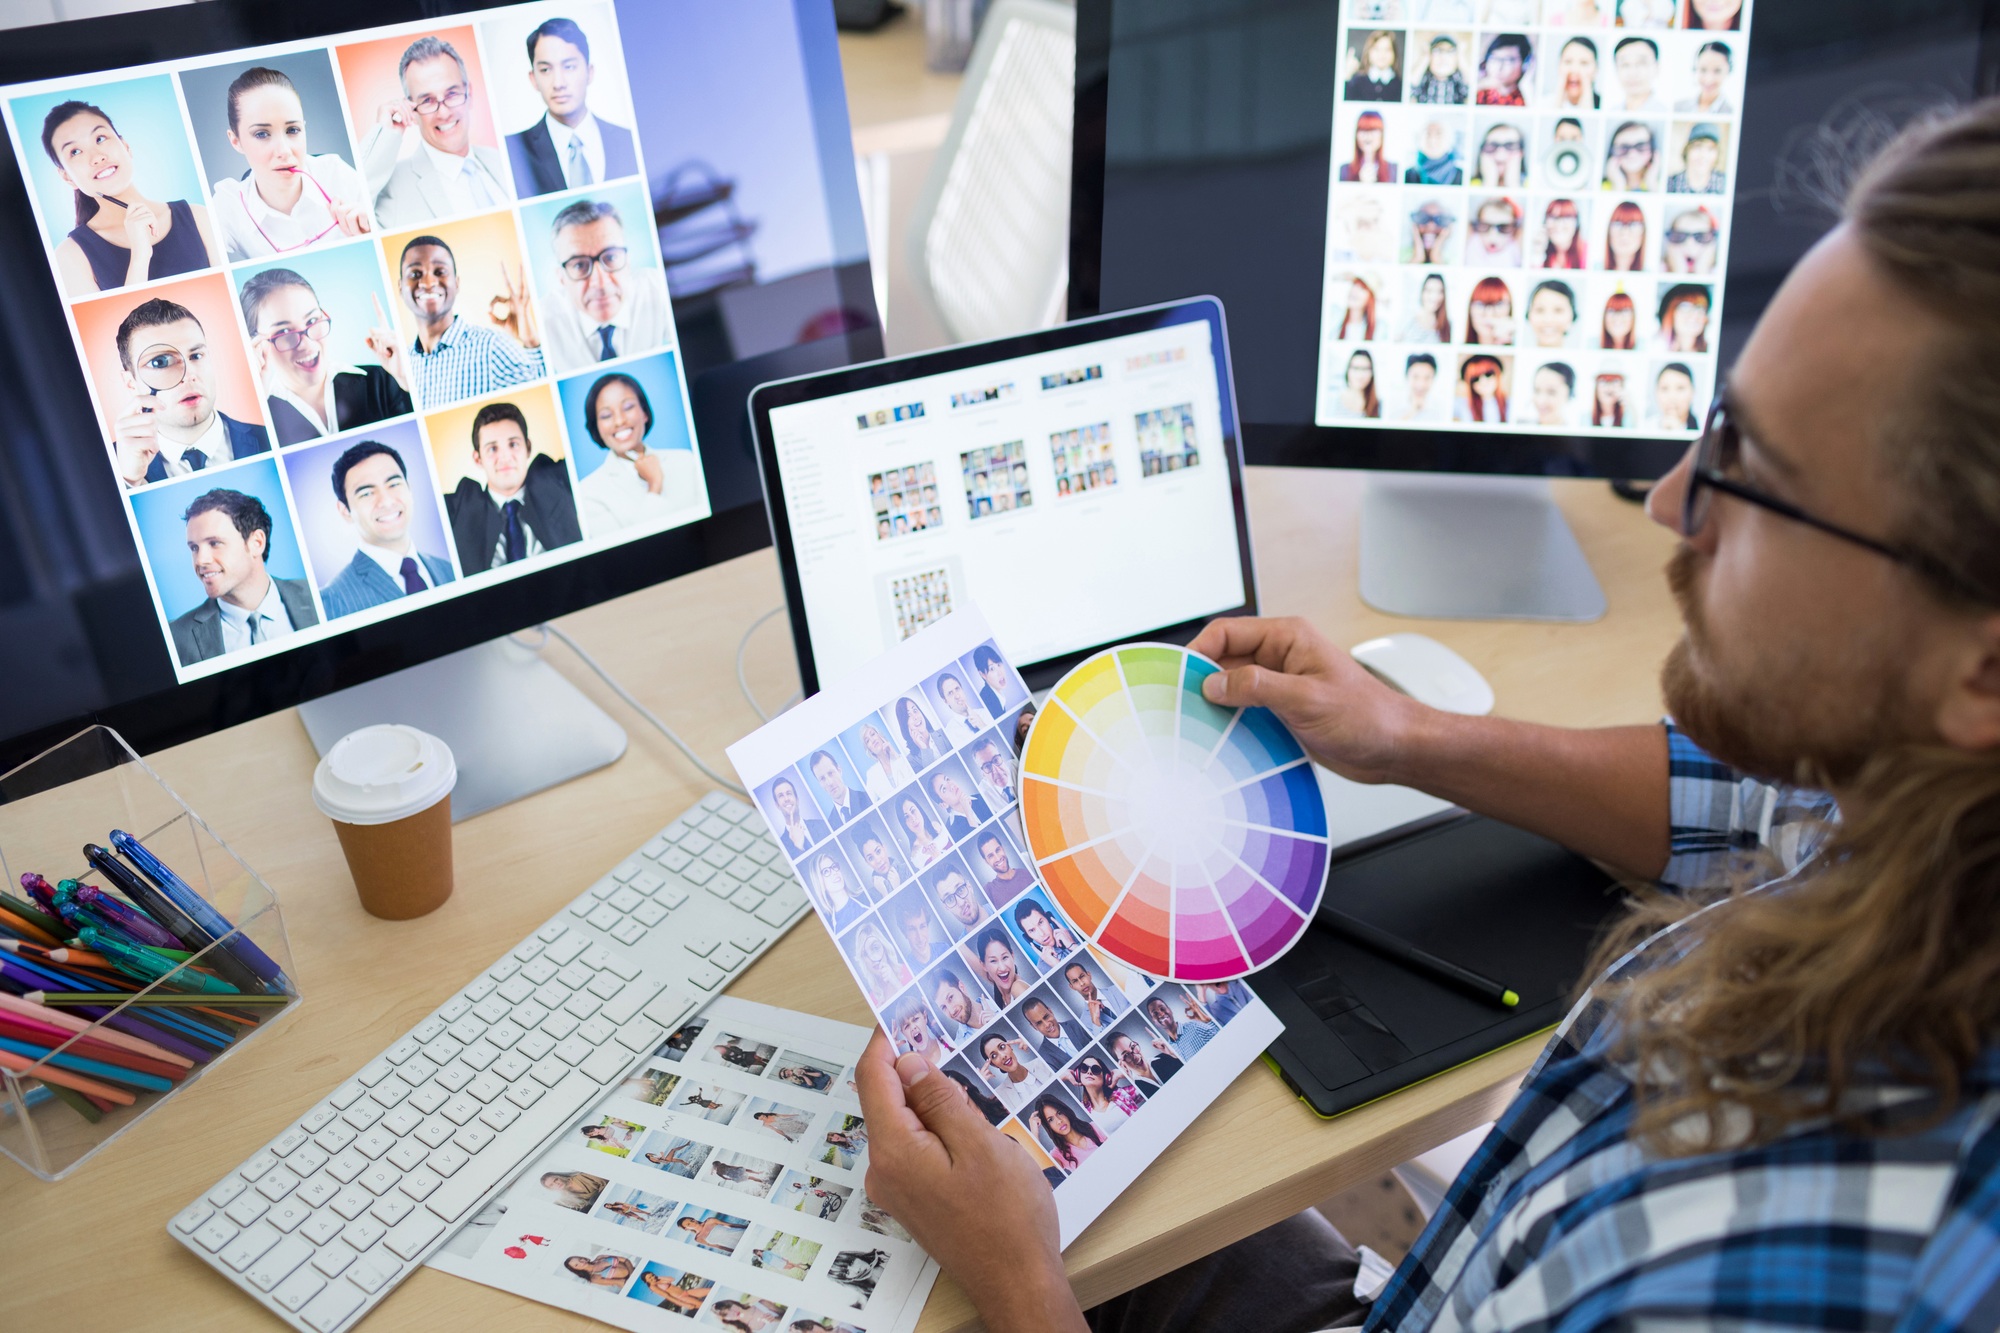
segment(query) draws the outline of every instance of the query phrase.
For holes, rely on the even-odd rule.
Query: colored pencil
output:
[[[60,964],[91,967],[101,970],[113,970],[109,959],[100,954],[81,948],[64,947],[47,951],[51,961]]]
[[[0,1067],[22,1073],[32,1071],[31,1076],[53,1085],[61,1086],[121,1105],[133,1105],[137,1099],[133,1093],[83,1076],[67,1070],[53,1068],[0,1048]]]
[[[17,996],[0,993],[0,1012],[28,1021],[79,1033],[91,1032],[95,1024],[67,1012],[35,1005]],[[160,1061],[191,1067],[193,1061],[165,1047],[136,1036],[98,1026],[92,1034],[92,1038]]]
[[[37,991],[28,993],[27,999],[50,1004],[124,1004],[180,1006],[268,1006],[286,1004],[296,997],[290,995],[239,994],[231,995],[201,995],[170,993],[125,994],[121,993]]]
[[[90,1123],[99,1123],[107,1107],[100,1107],[95,1100],[71,1088],[48,1084],[43,1084],[46,1090],[82,1115]]]
[[[109,1062],[61,1052],[45,1047],[0,1036],[0,1054],[8,1053],[31,1060],[44,1068],[51,1066],[70,1070],[149,1091],[167,1092],[173,1088],[173,1082],[164,1077],[140,1072]]]
[[[0,905],[0,926],[24,939],[46,945],[59,945],[67,934],[58,935],[36,924],[6,905]]]
[[[137,1054],[101,1041],[97,1038],[12,1015],[0,1015],[0,1037],[30,1044],[177,1081],[187,1073],[187,1065],[179,1062],[172,1063]]]

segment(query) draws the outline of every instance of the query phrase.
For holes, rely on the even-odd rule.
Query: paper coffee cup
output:
[[[314,804],[333,821],[364,909],[377,917],[394,920],[412,919],[433,911],[449,897],[453,884],[450,796],[457,774],[451,749],[439,738],[407,725],[385,724],[362,728],[342,738],[323,756],[314,773]]]

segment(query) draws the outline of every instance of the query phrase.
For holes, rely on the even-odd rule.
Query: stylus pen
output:
[[[200,953],[214,942],[214,937],[185,913],[163,893],[122,862],[108,850],[95,844],[87,844],[83,850],[88,861],[120,892],[154,918],[193,952]],[[202,961],[244,992],[259,992],[265,987],[255,974],[226,951],[218,949]]]
[[[1511,1009],[1519,1004],[1519,996],[1515,991],[1487,977],[1424,951],[1393,934],[1323,904],[1316,915],[1320,923],[1341,934],[1415,970],[1426,972],[1500,1007]]]
[[[129,833],[113,829],[110,835],[112,845],[179,908],[221,942],[221,948],[258,977],[271,990],[289,992],[292,988],[290,981],[274,961],[169,867]]]

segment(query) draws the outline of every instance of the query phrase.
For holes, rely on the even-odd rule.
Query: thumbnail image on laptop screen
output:
[[[111,470],[181,682],[709,515],[709,503],[653,215],[648,144],[639,132],[614,5],[595,3],[513,6],[0,90],[0,102],[103,436],[98,465]]]
[[[1747,0],[1367,0],[1342,6],[1336,87],[1316,422],[1404,428],[1692,438],[1712,394],[1752,4]]]
[[[776,408],[769,417],[815,665],[821,685],[829,684],[973,598],[1013,660],[1030,663],[1240,606],[1246,598],[1219,388],[1219,358],[1210,323],[1195,321]]]

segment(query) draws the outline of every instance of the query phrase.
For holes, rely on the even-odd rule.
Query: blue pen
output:
[[[169,1091],[173,1085],[167,1078],[128,1069],[124,1067],[10,1039],[0,1037],[0,1051],[5,1051],[54,1066],[153,1091]]]
[[[222,942],[222,948],[275,992],[291,992],[293,986],[280,968],[246,936],[234,933],[236,928],[198,893],[130,834],[113,829],[110,836],[113,847],[124,856],[184,913]]]

